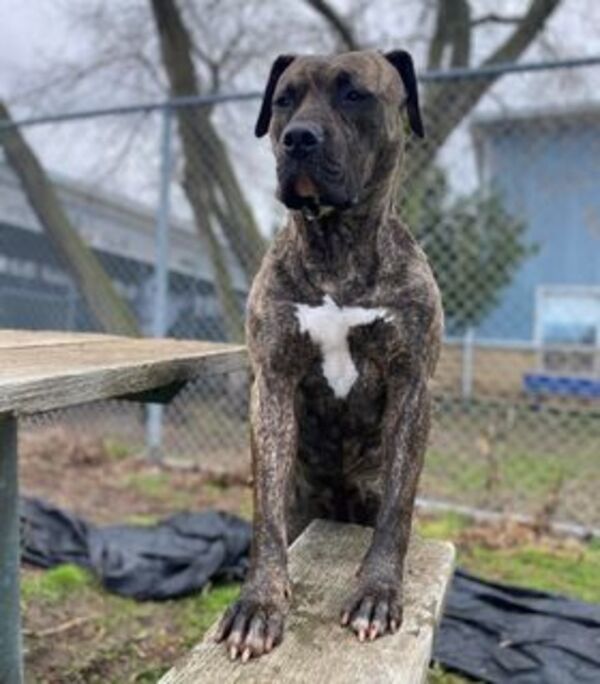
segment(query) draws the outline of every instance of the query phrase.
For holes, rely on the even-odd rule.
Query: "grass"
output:
[[[133,473],[127,479],[127,487],[141,497],[147,500],[156,502],[167,503],[172,510],[182,510],[193,506],[193,496],[189,491],[173,488],[168,473],[162,472],[148,473]]]
[[[132,474],[128,480],[128,486],[141,495],[153,499],[163,499],[167,497],[172,497],[173,492],[171,492],[168,481],[164,474],[160,473],[140,473]]]
[[[588,543],[558,544],[552,546],[529,543],[512,548],[498,549],[490,549],[480,545],[469,545],[465,548],[460,542],[460,533],[471,525],[466,517],[456,514],[447,514],[442,516],[419,521],[417,528],[420,534],[428,538],[451,540],[458,544],[457,564],[474,573],[479,574],[487,578],[567,595],[586,601],[600,603],[600,584],[598,580],[598,568],[600,568],[600,541],[596,540]]]
[[[130,525],[134,525],[148,527],[152,526],[158,523],[161,517],[153,514],[133,514],[125,517],[124,523]]]
[[[42,572],[29,570],[23,573],[22,588],[27,627],[27,662],[28,680],[36,684],[65,681],[75,684],[121,684],[125,681],[155,683],[175,660],[201,639],[206,630],[224,609],[239,594],[239,584],[218,584],[203,592],[176,600],[160,602],[139,602],[107,593],[89,573],[70,564]],[[61,631],[66,624],[68,631]]]
[[[449,512],[443,515],[438,515],[431,517],[419,519],[417,525],[417,529],[420,534],[426,538],[446,540],[455,540],[460,532],[470,525],[468,517],[455,513]]]
[[[133,445],[113,436],[113,438],[104,439],[104,447],[107,454],[111,460],[120,461],[132,456],[137,451],[139,451],[139,445],[135,449]]]
[[[471,681],[459,676],[444,670],[438,664],[434,664],[429,670],[427,680],[428,684],[472,684]]]
[[[600,416],[512,406],[471,404],[465,407],[451,401],[437,406],[432,444],[427,456],[421,486],[421,493],[426,496],[489,508],[517,510],[524,513],[535,514],[551,499],[556,500],[556,517],[583,524],[597,524],[599,512],[596,494],[600,485],[600,474],[597,446],[600,442]]]
[[[483,548],[474,548],[468,554],[464,554],[460,562],[467,569],[487,577],[492,577],[510,583],[534,587],[538,589],[556,592],[578,598],[590,602],[600,602],[600,584],[598,580],[598,570],[600,566],[600,547],[590,545],[583,550],[556,549],[551,552],[532,546],[525,546],[524,548],[491,551]]]
[[[239,584],[226,584],[212,587],[208,591],[185,599],[178,614],[178,622],[183,634],[184,641],[188,647],[192,646],[206,631],[225,608],[236,599],[239,593]]]
[[[95,585],[95,579],[90,572],[75,565],[64,564],[40,573],[26,575],[21,582],[21,595],[24,602],[42,601],[48,603],[60,603],[70,594]]]

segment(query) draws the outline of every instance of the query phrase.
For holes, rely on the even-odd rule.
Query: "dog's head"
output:
[[[293,209],[327,207],[346,209],[358,203],[371,184],[388,182],[396,169],[403,148],[403,131],[402,110],[406,110],[411,130],[420,137],[424,135],[419,106],[415,74],[411,56],[406,51],[395,51],[385,55],[374,51],[344,53],[331,57],[307,56],[280,56],[274,62],[265,90],[256,128],[256,136],[261,137],[269,131],[277,163],[278,197],[287,207]]]

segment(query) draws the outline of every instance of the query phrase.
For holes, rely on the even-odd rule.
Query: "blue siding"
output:
[[[600,120],[558,125],[553,119],[525,123],[513,122],[482,129],[485,142],[482,162],[495,188],[500,192],[507,210],[525,221],[527,228],[527,241],[538,246],[538,253],[528,258],[503,293],[499,306],[476,328],[479,337],[519,340],[532,340],[534,333],[535,290],[537,285],[600,285]]]

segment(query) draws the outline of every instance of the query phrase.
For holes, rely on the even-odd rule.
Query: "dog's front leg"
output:
[[[383,444],[385,463],[385,482],[382,500],[371,544],[358,573],[358,587],[342,608],[341,620],[343,625],[349,625],[362,642],[365,638],[373,639],[388,632],[395,632],[402,622],[402,580],[404,560],[409,540],[414,502],[418,481],[422,466],[429,428],[429,395],[424,373],[416,373],[404,386],[390,386],[383,425]]]
[[[254,525],[251,566],[239,599],[225,614],[218,630],[217,641],[226,639],[232,660],[240,655],[242,662],[270,651],[282,639],[284,620],[290,597],[290,587],[287,571],[287,540],[285,511],[286,496],[292,463],[297,447],[297,425],[294,408],[295,384],[289,376],[259,369],[256,375],[251,394],[251,444],[254,480]]]

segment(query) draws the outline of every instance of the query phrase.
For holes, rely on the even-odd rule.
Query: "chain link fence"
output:
[[[400,210],[430,257],[442,290],[447,322],[445,343],[435,382],[436,418],[419,495],[428,503],[523,514],[594,528],[600,528],[600,205],[600,102],[592,100],[600,75],[600,60],[423,75],[421,89],[428,127],[426,142],[409,140]],[[244,305],[250,281],[283,213],[274,200],[275,175],[267,144],[252,140],[258,93],[247,93],[50,117],[21,123],[18,127],[52,175],[53,185],[71,226],[84,240],[119,296],[134,314],[139,334],[217,340],[242,338]],[[218,470],[248,470],[247,373],[241,371],[189,386],[166,408],[152,409],[116,402],[90,405],[33,419],[24,428],[34,431],[59,422],[75,432],[100,435],[132,451],[159,450],[163,456]],[[0,163],[0,323],[1,327],[89,331],[103,329],[80,284],[7,160]],[[468,104],[490,80],[495,80],[471,115],[463,116]],[[2,133],[18,130],[3,123]]]

